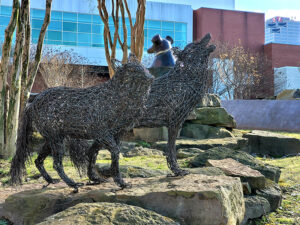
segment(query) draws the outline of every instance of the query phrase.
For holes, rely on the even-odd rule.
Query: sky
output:
[[[234,0],[149,0],[152,1],[171,3],[184,4],[192,5],[192,9],[198,9],[201,5],[205,4],[212,8],[225,8],[228,3],[233,2],[229,7],[235,7],[236,10],[247,11],[258,12],[265,13],[265,18],[268,19],[276,16],[287,17],[295,19],[300,21],[300,0],[235,0],[235,5],[233,5]]]
[[[288,17],[292,17],[296,20],[300,21],[300,0],[236,0],[235,2],[235,6],[236,10],[249,11],[262,12],[266,13],[265,14],[266,19],[271,18],[275,16]]]

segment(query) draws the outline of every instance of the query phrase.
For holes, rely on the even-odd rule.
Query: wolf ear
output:
[[[166,36],[166,38],[172,45],[174,41],[173,40],[170,36]]]
[[[153,45],[154,44],[160,45],[162,41],[162,39],[160,35],[158,34],[154,36],[151,41],[152,41]]]

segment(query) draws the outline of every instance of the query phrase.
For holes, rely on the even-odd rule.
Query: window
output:
[[[76,32],[77,30],[77,24],[75,23],[67,22],[63,22],[63,31],[71,31]]]
[[[77,33],[71,32],[63,32],[63,41],[66,42],[66,41],[69,42],[76,42],[77,40]]]
[[[78,23],[78,32],[92,33],[91,32],[91,24],[88,24]]]
[[[91,23],[92,21],[92,15],[86,14],[78,14],[78,22]]]
[[[64,21],[77,22],[77,13],[63,12],[63,19]]]
[[[149,20],[148,21],[148,28],[159,29],[161,29],[161,21]]]
[[[61,42],[62,38],[62,32],[58,31],[48,31],[48,33],[47,31],[48,35],[47,39],[50,40],[60,40]]]

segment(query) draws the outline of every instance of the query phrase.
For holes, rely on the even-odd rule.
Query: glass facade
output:
[[[289,19],[291,18],[278,17],[274,17],[274,18],[267,20],[265,24],[265,44],[272,43],[285,44],[296,45],[300,45],[300,21],[296,21]]]
[[[104,47],[103,34],[104,26],[99,15],[75,13],[58,11],[51,11],[51,20],[45,38],[45,44],[75,46],[98,47]],[[179,22],[173,21],[149,20],[145,20],[145,37],[144,48],[147,49],[152,45],[151,40],[154,35],[159,34],[163,37],[168,35],[172,37],[174,41],[174,46],[183,47],[187,44],[187,24]],[[45,10],[35,9],[31,9],[32,40],[32,43],[37,43],[39,35],[43,22]],[[0,11],[0,41],[4,41],[4,32],[9,22],[12,8],[8,6],[1,6]],[[128,32],[128,43],[130,46],[130,36],[129,21],[126,17],[126,21]],[[113,34],[114,30],[112,19],[111,17],[109,21],[112,34]],[[122,40],[122,25],[120,21],[120,26],[119,31]]]

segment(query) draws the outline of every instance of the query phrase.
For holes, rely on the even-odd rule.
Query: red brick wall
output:
[[[271,43],[264,46],[264,50],[265,54],[271,62],[272,64],[272,68],[284,67],[287,66],[300,67],[300,46],[296,45],[278,44]]]
[[[194,10],[193,17],[193,40],[195,41],[199,40],[207,33],[211,33],[213,41],[217,41],[226,42],[233,44],[238,44],[240,40],[241,44],[247,49],[254,52],[258,52],[263,53],[263,48],[265,35],[264,24],[264,14],[260,13],[245,12],[239,11],[225,10],[205,8],[201,8],[197,10]]]

